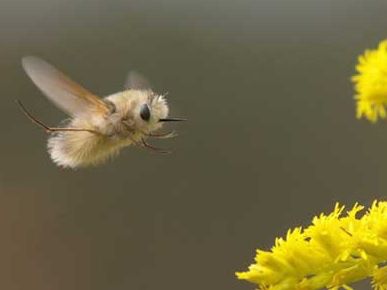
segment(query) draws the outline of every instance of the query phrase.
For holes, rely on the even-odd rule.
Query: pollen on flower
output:
[[[360,216],[364,208],[357,204],[344,215],[344,207],[337,204],[333,212],[327,215],[321,214],[313,219],[312,225],[305,229],[298,228],[288,231],[286,238],[277,238],[274,247],[269,251],[258,250],[255,259],[255,263],[250,266],[248,271],[235,273],[239,279],[246,280],[258,285],[258,289],[284,290],[301,289],[352,289],[349,285],[354,282],[367,278],[371,278],[373,288],[379,290],[387,289],[387,245],[387,202],[379,202],[375,201],[369,210]]]
[[[365,117],[372,122],[376,122],[380,118],[384,119],[387,115],[386,109],[387,103],[387,40],[383,40],[379,45],[377,49],[371,50],[366,50],[363,55],[360,56],[356,68],[358,74],[352,77],[352,81],[354,82],[356,94],[355,99],[357,103],[357,118]]]

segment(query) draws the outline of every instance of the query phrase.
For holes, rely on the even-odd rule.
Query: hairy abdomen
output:
[[[115,139],[102,135],[81,131],[83,132],[60,132],[50,137],[48,141],[48,150],[53,161],[59,166],[72,168],[96,165],[102,163],[111,157],[117,155],[121,148],[130,145],[130,140]]]
[[[130,144],[130,141],[116,140],[111,140],[110,138],[87,132],[61,132],[49,138],[48,143],[48,149],[52,159],[57,165],[64,167],[70,167],[72,168],[96,165],[102,163],[111,157],[117,155],[120,149]]]

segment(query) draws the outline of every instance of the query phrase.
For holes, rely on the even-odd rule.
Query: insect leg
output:
[[[152,145],[148,143],[142,138],[141,140],[142,144],[142,147],[154,152],[165,154],[167,154],[171,153],[171,151],[155,147]]]
[[[18,104],[22,111],[31,121],[44,129],[45,129],[46,132],[49,133],[60,131],[77,131],[84,132],[86,131],[91,133],[100,134],[100,133],[96,131],[91,129],[77,128],[64,128],[50,127],[46,125],[31,114],[25,107],[20,100],[16,100],[17,104]]]
[[[171,132],[161,133],[152,133],[146,134],[147,137],[151,137],[155,138],[162,139],[172,138],[177,136],[177,133],[174,131],[169,131]]]

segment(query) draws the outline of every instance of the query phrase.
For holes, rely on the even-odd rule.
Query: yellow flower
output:
[[[387,202],[379,202],[375,201],[369,210],[361,217],[357,217],[364,208],[357,204],[343,217],[344,207],[336,204],[334,211],[328,215],[323,214],[313,219],[312,225],[305,229],[298,228],[288,231],[286,238],[277,238],[274,247],[269,251],[258,250],[255,259],[255,263],[250,266],[248,271],[235,273],[239,279],[247,280],[258,285],[258,289],[283,290],[309,290],[326,288],[333,289],[352,289],[348,284],[371,277],[373,288],[379,290],[387,290],[387,266],[383,266],[387,261]]]
[[[379,117],[384,119],[386,117],[387,95],[387,40],[380,43],[377,49],[373,50],[366,50],[364,54],[359,57],[359,61],[356,67],[358,74],[351,78],[355,85],[356,94],[355,98],[357,101],[357,118],[365,117],[372,122],[376,122]]]

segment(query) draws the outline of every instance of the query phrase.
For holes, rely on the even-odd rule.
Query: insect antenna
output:
[[[86,132],[84,131],[97,134],[100,134],[100,132],[91,129],[77,128],[66,128],[50,127],[46,125],[35,117],[28,111],[20,100],[16,100],[17,103],[24,114],[34,123],[42,128],[48,133],[56,132],[61,131]]]

